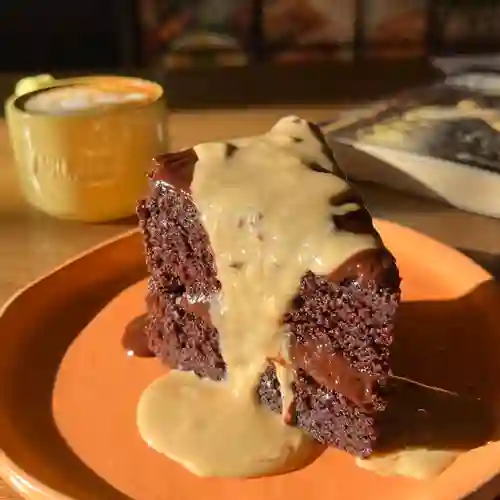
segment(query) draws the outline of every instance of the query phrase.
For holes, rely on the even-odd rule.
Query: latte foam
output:
[[[25,101],[24,106],[24,110],[30,112],[48,114],[65,114],[85,110],[113,106],[130,103],[140,103],[150,100],[149,94],[134,87],[110,88],[84,84],[79,84],[48,89],[37,93]]]

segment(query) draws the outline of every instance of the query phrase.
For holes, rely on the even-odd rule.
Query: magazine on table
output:
[[[332,147],[341,157],[344,145],[359,153],[358,158],[343,165],[352,179],[377,182],[398,189],[420,195],[437,198],[463,210],[500,218],[500,61],[495,65],[490,58],[487,66],[455,61],[441,63],[441,68],[449,71],[441,80],[427,86],[407,91],[360,113],[353,112],[334,121],[321,124]]]

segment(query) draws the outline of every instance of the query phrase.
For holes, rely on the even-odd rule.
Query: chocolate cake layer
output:
[[[148,320],[145,333],[149,338],[149,347],[156,356],[160,357],[166,365],[183,370],[192,371],[201,377],[206,377],[216,380],[223,379],[225,372],[225,364],[220,353],[218,333],[214,327],[193,309],[189,310],[183,306],[183,299],[186,295],[180,290],[173,293],[166,293],[151,279],[147,298]]]
[[[383,245],[358,194],[353,189],[331,198],[332,213],[332,230],[374,235],[377,245],[373,248],[361,251],[352,256],[326,276],[319,276],[308,271],[302,278],[282,322],[288,334],[289,351],[287,360],[270,360],[268,369],[263,373],[257,390],[260,401],[274,411],[282,412],[282,395],[274,366],[276,362],[291,363],[296,373],[293,404],[288,410],[287,420],[307,431],[318,440],[364,457],[369,455],[377,438],[376,415],[385,410],[385,401],[378,388],[390,373],[389,349],[392,339],[392,327],[399,299],[399,274],[393,257]],[[224,378],[226,367],[220,351],[218,331],[211,323],[207,305],[220,291],[213,252],[199,212],[190,194],[190,187],[197,158],[196,152],[191,149],[179,153],[158,157],[151,176],[152,184],[150,196],[138,205],[140,225],[145,237],[146,259],[151,278],[148,302],[149,317],[147,331],[153,351],[170,366],[217,380]],[[332,171],[338,172],[338,166],[330,171],[312,162],[306,166],[319,175],[333,175]],[[225,153],[230,158],[239,146],[226,142]],[[234,262],[235,273],[241,271],[242,263]],[[357,204],[356,209],[342,210],[348,204]],[[312,128],[316,137],[322,140],[316,129]],[[326,158],[334,162],[330,151]]]
[[[386,407],[386,402],[383,397],[377,394],[372,399],[374,406],[369,408],[357,405],[337,391],[328,389],[317,382],[313,377],[309,376],[302,370],[298,370],[296,380],[294,384],[294,404],[290,411],[289,421],[292,425],[296,425],[310,434],[321,443],[339,448],[357,456],[366,457],[370,455],[379,436],[379,429],[377,425],[377,415],[384,411]],[[261,379],[258,391],[259,400],[264,404],[277,413],[281,413],[281,392],[274,367],[270,366],[265,372]]]
[[[337,356],[320,356],[306,344],[292,341],[292,361],[299,375],[294,385],[295,401],[289,412],[288,421],[302,428],[314,436],[320,442],[338,447],[360,456],[368,456],[379,433],[375,423],[375,415],[385,409],[385,400],[379,392],[379,384],[383,384],[384,378],[372,376],[365,372],[353,370],[348,376],[344,373],[336,377],[331,377],[330,368]],[[193,371],[200,376],[219,380],[225,377],[225,365],[218,347],[218,333],[207,320],[205,310],[192,304],[183,303],[181,295],[159,293],[153,286],[148,298],[150,320],[147,329],[152,350],[169,366],[184,370]],[[282,411],[281,394],[273,363],[270,363],[268,368],[262,376],[258,389],[258,396],[262,403],[278,413]],[[315,341],[329,344],[322,337],[328,338],[332,331],[329,327],[316,327],[315,332]],[[339,288],[340,295],[360,294],[357,285],[351,284]],[[395,307],[395,301],[388,299],[386,303],[387,311],[385,317],[380,317],[381,323],[390,318],[391,309]],[[377,306],[376,302],[369,304],[370,299],[357,304],[364,307]],[[297,329],[290,318],[288,324],[291,332]],[[338,356],[342,363],[349,367],[345,358]],[[344,385],[339,392],[339,380]],[[305,344],[308,353],[301,351]],[[292,334],[291,339],[295,338],[297,334]],[[332,330],[339,333],[340,329]]]
[[[139,219],[139,225],[144,235],[147,269],[156,287],[167,293],[182,290],[193,302],[199,298],[207,298],[220,291],[220,284],[216,276],[214,261],[207,235],[199,220],[199,214],[190,197],[183,192],[163,183],[153,184],[150,196],[138,204],[137,212]]]

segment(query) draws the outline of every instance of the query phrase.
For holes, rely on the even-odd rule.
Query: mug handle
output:
[[[52,85],[56,80],[56,79],[49,74],[42,74],[38,75],[27,77],[20,79],[16,84],[14,93],[16,97],[18,97],[27,93]]]

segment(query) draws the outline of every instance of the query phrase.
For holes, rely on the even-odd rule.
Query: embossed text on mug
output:
[[[47,179],[60,180],[89,184],[112,182],[116,180],[117,172],[115,172],[114,166],[108,155],[104,155],[100,158],[94,158],[92,165],[75,160],[69,161],[65,158],[61,157],[54,157],[44,154],[38,154],[35,152],[31,152],[28,156],[28,162],[32,175],[38,180]]]

